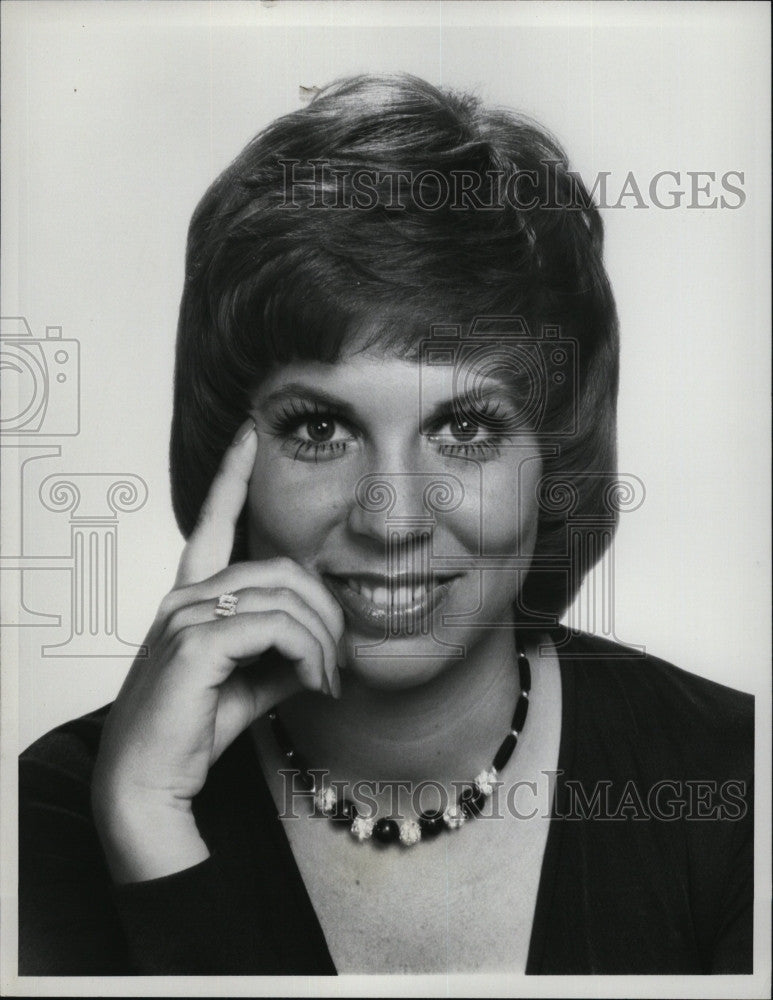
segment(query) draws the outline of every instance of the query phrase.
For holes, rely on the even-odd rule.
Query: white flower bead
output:
[[[421,829],[418,822],[411,819],[407,819],[401,823],[399,837],[401,843],[406,846],[412,846],[419,842],[421,838]]]
[[[350,832],[355,838],[361,842],[371,837],[375,823],[373,817],[368,817],[356,816],[352,822],[350,828]]]
[[[465,821],[466,817],[459,804],[451,804],[445,811],[443,815],[443,819],[446,825],[450,829],[457,829],[461,827]]]
[[[336,794],[334,788],[324,786],[315,793],[314,802],[317,809],[325,815],[329,815],[334,811],[336,803]]]
[[[490,796],[493,792],[497,776],[497,771],[493,768],[489,770],[484,770],[479,773],[474,780],[476,786],[483,795]]]

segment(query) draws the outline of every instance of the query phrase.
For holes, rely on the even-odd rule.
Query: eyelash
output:
[[[316,419],[327,419],[338,425],[346,425],[344,418],[333,410],[324,409],[317,404],[298,400],[291,400],[283,406],[273,423],[276,434],[283,438],[292,449],[292,459],[303,461],[317,461],[322,457],[330,457],[344,453],[351,441],[315,442],[299,436],[297,432],[302,425]]]
[[[301,461],[318,461],[322,458],[330,458],[345,453],[352,440],[317,442],[300,437],[297,432],[302,425],[314,419],[326,419],[339,426],[348,427],[345,418],[333,409],[324,409],[319,404],[298,400],[292,400],[283,405],[281,410],[272,423],[276,434],[284,439],[292,450],[292,458]],[[480,441],[470,442],[437,441],[439,429],[454,420],[453,416],[445,415],[437,420],[433,431],[425,431],[425,437],[433,443],[439,454],[449,457],[474,458],[485,460],[499,457],[502,444],[507,443],[508,437],[505,432],[508,422],[507,416],[496,421],[501,408],[500,402],[492,405],[484,401],[477,409],[476,416],[490,424],[501,423],[502,431],[491,431],[487,437]],[[480,430],[480,425],[470,421]]]
[[[474,443],[464,442],[453,444],[444,444],[437,446],[440,454],[452,457],[468,458],[472,457],[485,459],[498,457],[501,452],[502,439],[498,437],[496,441],[489,439]]]
[[[506,432],[513,429],[513,417],[505,413],[499,416],[503,408],[499,401],[493,404],[484,400],[476,406],[475,417],[489,425],[489,435],[480,441],[470,442],[436,442],[439,454],[460,458],[477,458],[485,461],[499,457],[501,453],[501,446],[511,440]],[[437,420],[436,428],[441,428],[456,418],[447,415]],[[474,419],[469,420],[479,431],[485,429]],[[433,433],[427,433],[428,438],[432,439],[437,436],[437,430]],[[495,429],[499,425],[501,430]]]

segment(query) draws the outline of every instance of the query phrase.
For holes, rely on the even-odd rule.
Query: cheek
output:
[[[256,559],[270,558],[279,555],[289,556],[302,564],[310,565],[326,537],[343,515],[336,503],[330,500],[336,494],[329,484],[320,483],[319,476],[311,477],[303,463],[291,463],[286,460],[264,461],[259,454],[251,478],[248,495],[248,542],[250,557]]]
[[[455,530],[458,537],[463,537],[465,550],[483,555],[531,555],[535,543],[538,517],[536,490],[542,469],[541,461],[536,451],[525,455],[505,455],[505,460],[480,465],[475,475],[465,476],[465,502],[455,514]]]
[[[298,529],[304,522],[308,527],[309,519],[301,519],[300,497],[292,497],[285,495],[282,499],[275,491],[260,484],[251,487],[248,499],[249,511],[248,519],[250,557],[258,559],[281,555],[295,556],[294,547],[301,543],[301,533]]]

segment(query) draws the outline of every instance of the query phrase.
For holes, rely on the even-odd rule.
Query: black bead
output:
[[[529,693],[531,689],[531,673],[529,661],[525,658],[519,659],[519,672],[520,684],[522,691]]]
[[[466,786],[462,791],[458,799],[458,803],[465,815],[470,818],[481,814],[486,797],[476,786]]]
[[[517,732],[520,733],[526,720],[529,706],[529,698],[522,694],[519,698],[515,710],[511,728]]]
[[[493,762],[493,768],[500,772],[504,768],[510,759],[515,748],[517,739],[511,732],[505,738],[499,748]]]
[[[293,782],[306,791],[312,791],[315,783],[314,778],[309,772],[309,765],[304,756],[295,752],[290,759],[295,771]]]
[[[300,752],[294,751],[291,758],[290,758],[294,767],[303,775],[307,773],[310,765],[305,757]]]
[[[423,837],[434,837],[444,829],[443,813],[438,810],[428,810],[420,814],[419,819],[419,823]]]
[[[378,841],[385,844],[393,843],[399,839],[399,827],[396,821],[386,818],[382,818],[376,822],[373,831],[373,837]]]
[[[302,789],[308,792],[314,791],[315,787],[315,778],[306,769],[302,769],[297,772],[297,781]]]
[[[288,732],[277,713],[271,720],[271,725],[274,736],[281,752],[285,756],[291,759],[294,752],[294,748]]]
[[[354,820],[357,815],[357,810],[355,805],[347,798],[337,800],[333,811],[329,817],[337,824],[349,824]]]

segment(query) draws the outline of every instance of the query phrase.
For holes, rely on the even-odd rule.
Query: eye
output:
[[[297,422],[295,427],[291,429],[293,438],[304,445],[317,447],[321,449],[345,447],[349,443],[355,440],[354,435],[339,421],[331,415],[320,415],[311,416],[305,420]]]
[[[488,459],[498,457],[501,445],[506,442],[512,426],[512,417],[508,408],[499,402],[491,403],[485,400],[474,413],[452,412],[438,418],[432,428],[428,430],[427,437],[442,455],[453,457]]]
[[[451,437],[455,440],[461,443],[466,443],[472,441],[478,433],[480,429],[479,425],[467,418],[463,417],[458,417],[447,422]]]
[[[292,458],[300,460],[318,461],[339,456],[357,441],[356,432],[335,412],[324,410],[315,403],[293,399],[286,403],[279,412],[270,420],[283,447]]]
[[[468,444],[478,439],[492,437],[492,429],[470,417],[459,414],[439,421],[429,435],[433,440],[450,445],[461,444]]]
[[[321,417],[308,421],[305,426],[305,430],[310,440],[316,443],[323,443],[331,441],[333,439],[336,429],[335,421],[326,417]]]

